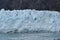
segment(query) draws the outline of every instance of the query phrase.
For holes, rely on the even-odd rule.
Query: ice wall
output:
[[[46,11],[40,10],[42,11],[32,10],[15,10],[9,11],[11,10],[6,10],[2,9],[1,11],[0,9],[0,32],[5,32],[3,33],[10,32],[35,32],[35,31],[39,32],[43,30],[46,31],[50,31],[54,32],[55,31],[59,32],[60,28],[60,12],[53,11],[49,11],[45,10]]]

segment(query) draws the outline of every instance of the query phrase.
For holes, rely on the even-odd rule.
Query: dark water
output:
[[[25,34],[17,33],[9,33],[7,34],[0,34],[0,40],[52,40],[60,38],[60,34],[59,36],[60,33],[23,33]]]

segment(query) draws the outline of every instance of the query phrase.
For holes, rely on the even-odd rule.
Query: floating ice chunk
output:
[[[31,10],[15,10],[9,11],[11,10],[6,10],[2,9],[1,11],[0,9],[0,32],[6,32],[4,33],[9,32],[16,32],[14,31],[19,32],[35,32],[35,31],[39,32],[43,30],[46,31],[50,31],[55,32],[55,31],[59,32],[60,30],[60,12],[52,11],[46,11],[48,10],[43,11]]]

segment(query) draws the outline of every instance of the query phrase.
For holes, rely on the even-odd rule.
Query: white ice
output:
[[[60,30],[60,12],[54,11],[40,10],[42,11],[32,10],[28,9],[30,10],[26,9],[28,10],[15,10],[9,11],[11,10],[6,10],[2,9],[1,11],[0,9],[0,32],[4,32],[5,33],[11,31],[15,32],[14,31],[20,32],[31,31],[29,32],[34,31],[38,31],[43,30],[50,31],[54,32],[55,31],[59,32]]]

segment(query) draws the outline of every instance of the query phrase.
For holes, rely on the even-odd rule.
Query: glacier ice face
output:
[[[14,31],[18,32],[22,32],[31,31],[29,32],[33,31],[37,31],[44,30],[55,32],[53,31],[58,31],[59,33],[60,29],[60,12],[53,11],[49,11],[45,10],[47,11],[43,11],[31,10],[12,10],[14,11],[6,10],[0,10],[0,32],[5,32],[3,33],[10,32],[14,32]]]

